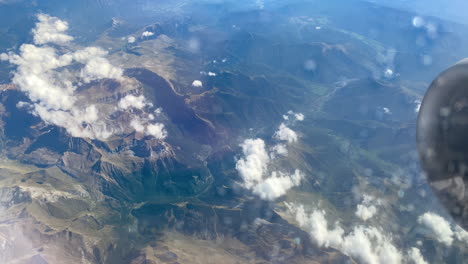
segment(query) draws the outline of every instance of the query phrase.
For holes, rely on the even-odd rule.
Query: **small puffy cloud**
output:
[[[152,136],[156,138],[161,140],[167,137],[167,132],[164,125],[165,124],[157,123],[152,124],[148,123],[148,120],[143,120],[137,117],[136,117],[130,122],[130,126],[136,131],[140,133],[144,133],[145,135]]]
[[[213,72],[209,71],[210,72],[200,71],[200,74],[206,76],[214,77],[218,75],[217,74]]]
[[[305,117],[302,113],[295,113],[294,115],[297,121],[303,121]]]
[[[203,83],[199,80],[195,80],[192,82],[192,86],[195,87],[202,87],[203,85]]]
[[[415,264],[428,264],[424,259],[419,249],[414,247],[412,247],[408,252],[408,258],[410,263]]]
[[[1,53],[0,55],[0,59],[1,61],[5,61],[9,60],[9,58],[8,54],[4,53]]]
[[[386,78],[392,78],[394,76],[394,72],[393,70],[388,68],[388,69],[385,70],[384,75]]]
[[[142,33],[142,37],[150,37],[154,35],[154,33],[149,31],[145,31]]]
[[[154,113],[158,116],[162,114],[162,110],[163,111],[161,107],[160,107],[156,109],[155,109]]]
[[[277,154],[279,155],[286,156],[288,153],[288,151],[285,145],[283,144],[278,144],[274,146],[270,149],[273,151],[273,154]]]
[[[294,120],[299,121],[303,121],[305,118],[304,114],[300,113],[295,113],[294,111],[290,110],[286,113],[288,114],[283,115],[283,119],[286,120],[290,120],[290,117],[294,118]]]
[[[297,141],[298,137],[295,131],[292,130],[283,123],[281,123],[281,124],[276,132],[275,131],[274,138],[275,138],[279,140],[286,141],[289,143],[293,143]]]
[[[356,215],[360,218],[365,221],[369,219],[375,215],[377,211],[377,208],[374,206],[366,206],[362,204],[359,204],[357,207]]]
[[[265,179],[254,186],[253,191],[255,194],[259,195],[262,199],[267,200],[273,200],[286,194],[287,191],[293,187],[298,186],[304,177],[303,173],[299,170],[296,169],[294,174],[290,175],[286,174],[282,172],[275,172],[277,171],[272,172],[271,176]]]
[[[86,48],[79,50],[75,51],[72,55],[68,54],[70,56],[75,60],[78,62],[82,63],[86,63],[93,58],[106,56],[107,55],[107,51],[106,51],[101,48],[97,47],[86,47]]]
[[[136,131],[140,133],[143,133],[145,131],[145,127],[141,121],[142,120],[136,119],[134,119],[130,122],[130,126]]]
[[[146,129],[146,134],[149,135],[150,135],[158,139],[163,139],[167,137],[167,133],[164,127],[164,124],[158,123],[154,123],[156,124],[149,124]]]
[[[128,37],[127,40],[128,43],[135,43],[136,39],[136,38],[132,36],[133,37]]]
[[[123,70],[121,68],[113,66],[108,60],[102,57],[97,57],[89,60],[81,71],[81,77],[85,82],[89,82],[93,80],[101,79],[105,78],[116,79],[122,79]]]
[[[265,142],[261,139],[246,139],[241,145],[243,153],[245,157],[238,160],[236,164],[236,168],[244,181],[245,186],[248,190],[252,188],[257,184],[262,181],[263,175],[267,168],[269,162],[269,158],[268,154],[265,149]]]
[[[126,110],[131,108],[142,109],[148,105],[144,96],[142,95],[136,96],[132,95],[128,95],[120,99],[120,100],[118,104],[119,108]]]
[[[19,109],[31,107],[31,104],[23,101],[19,101],[16,105],[17,108]]]
[[[46,14],[37,14],[38,23],[36,23],[36,27],[32,30],[33,34],[34,43],[39,45],[49,43],[63,44],[72,41],[74,38],[64,33],[64,32],[68,30],[68,23],[59,19],[55,17],[50,16]]]
[[[377,212],[377,207],[380,203],[380,201],[376,200],[372,197],[368,195],[364,195],[362,203],[357,205],[357,209],[355,214],[360,218],[365,221],[373,217]]]
[[[418,223],[422,225],[430,231],[431,231],[435,239],[449,247],[452,243],[454,234],[452,230],[449,222],[440,216],[436,214],[431,212],[427,212],[418,218]]]
[[[296,208],[292,208],[295,212],[295,218],[299,225],[303,227],[310,233],[312,238],[318,246],[332,247],[336,248],[340,246],[343,242],[343,238],[344,230],[338,226],[333,229],[329,229],[327,221],[325,217],[325,212],[321,210],[315,210],[309,214],[306,213],[302,205]]]
[[[238,160],[236,164],[236,168],[243,181],[244,188],[251,190],[255,194],[266,200],[274,200],[283,195],[291,188],[299,185],[304,176],[302,172],[296,169],[292,175],[284,172],[276,171],[271,172],[271,175],[268,175],[268,167],[271,161],[269,156],[265,148],[265,142],[261,139],[246,139],[241,145],[244,157]]]

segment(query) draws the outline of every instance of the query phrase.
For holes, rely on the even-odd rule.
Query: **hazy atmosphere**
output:
[[[98,0],[42,1],[0,0],[0,263],[132,263],[346,263],[381,264],[468,263],[468,233],[454,221],[439,202],[420,167],[416,144],[416,123],[424,95],[431,82],[440,72],[468,56],[468,21],[463,14],[468,6],[464,1],[254,0],[197,0]]]

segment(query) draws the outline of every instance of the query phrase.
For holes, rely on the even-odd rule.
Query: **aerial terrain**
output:
[[[415,142],[417,115],[426,89],[437,74],[468,55],[468,26],[458,22],[365,1],[313,0],[272,1],[162,0],[8,1],[0,1],[0,263],[36,264],[49,263],[358,263],[464,263],[468,257],[468,234],[449,217],[433,193],[419,165]]]

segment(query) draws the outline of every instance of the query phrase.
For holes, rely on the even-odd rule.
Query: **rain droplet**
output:
[[[417,28],[419,28],[425,25],[425,22],[423,18],[419,16],[415,16],[412,21],[412,25]]]
[[[310,71],[314,71],[317,67],[317,65],[315,61],[311,59],[304,61],[304,66],[305,70]]]

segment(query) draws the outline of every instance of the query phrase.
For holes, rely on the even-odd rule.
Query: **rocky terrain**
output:
[[[69,21],[71,32],[77,35],[74,45],[52,45],[57,53],[75,54],[85,47],[100,47],[106,50],[105,61],[123,70],[117,78],[98,78],[87,81],[82,74],[69,79],[76,86],[74,106],[65,113],[93,104],[103,115],[94,123],[79,119],[76,131],[44,118],[33,109],[40,106],[30,94],[15,83],[16,66],[0,62],[0,97],[0,262],[5,263],[321,263],[368,263],[368,259],[340,244],[320,240],[318,227],[310,228],[291,209],[298,203],[308,210],[326,211],[325,229],[342,225],[341,239],[353,238],[363,226],[378,231],[372,244],[397,248],[401,263],[412,263],[405,251],[417,246],[429,263],[461,263],[468,253],[462,239],[452,239],[450,249],[446,248],[418,224],[421,215],[431,210],[445,216],[419,169],[414,142],[416,117],[423,93],[434,74],[466,55],[466,27],[434,18],[426,18],[439,27],[435,38],[425,29],[412,26],[413,14],[358,1],[322,3],[295,1],[285,4],[274,0],[265,10],[256,4],[243,6],[232,2],[204,1],[197,3],[163,1],[158,5],[145,1],[132,5],[122,1],[88,1],[84,4],[72,1],[78,10],[98,10],[109,7],[99,16],[84,22],[65,10],[43,4],[41,11]],[[264,199],[245,185],[238,163],[243,159],[241,145],[251,138],[262,139],[268,147],[286,141],[287,155],[267,156],[273,171],[298,169],[304,176],[299,183],[274,199]],[[0,43],[0,52],[19,52],[19,43],[32,43],[30,32],[35,23],[29,25],[1,24],[1,32],[8,32]],[[364,219],[356,213],[356,207],[364,203],[362,194],[379,198],[378,213]],[[81,136],[101,120],[115,131],[105,137]],[[64,78],[90,62],[85,61],[54,68]],[[293,128],[296,137],[288,141],[277,134],[281,123]],[[126,109],[125,98],[140,98],[142,106]],[[22,15],[35,14],[38,7],[28,5]],[[158,130],[151,135],[145,122],[152,122]],[[131,8],[126,16],[116,6]],[[349,17],[353,13],[362,13],[362,17]],[[21,5],[8,6],[10,12]],[[372,255],[379,250],[370,248]]]

